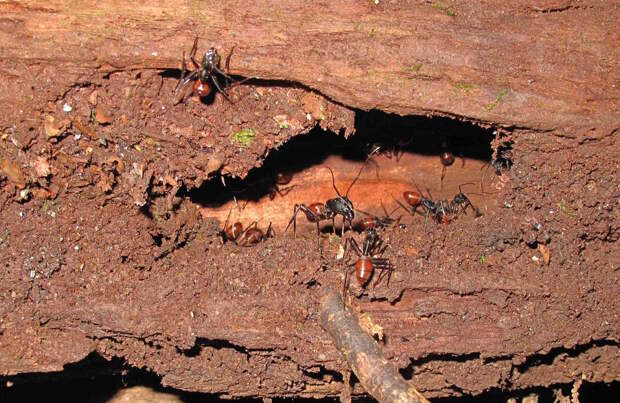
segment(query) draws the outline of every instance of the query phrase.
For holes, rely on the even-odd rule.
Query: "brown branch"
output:
[[[361,328],[355,316],[345,308],[342,300],[339,295],[328,287],[321,296],[321,322],[323,327],[331,336],[336,346],[344,355],[353,371],[366,391],[380,402],[429,402],[414,387],[402,378],[395,367],[384,358],[381,348],[372,337]]]

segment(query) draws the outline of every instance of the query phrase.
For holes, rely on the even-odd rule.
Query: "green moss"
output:
[[[568,205],[564,199],[561,199],[561,200],[558,204],[559,209],[565,214],[569,216],[573,216],[574,214],[573,210]]]
[[[500,102],[504,99],[509,92],[509,88],[501,91],[494,101],[485,107],[484,108],[485,112],[489,112],[496,108]]]
[[[418,73],[422,67],[422,63],[417,63],[417,64],[407,67],[403,70],[407,71],[405,72]]]
[[[457,14],[451,8],[451,6],[447,6],[442,4],[439,2],[435,2],[434,5],[435,8],[445,14],[451,17],[455,17]]]
[[[243,146],[249,146],[252,142],[254,138],[256,135],[255,131],[251,128],[245,128],[240,130],[232,135],[232,141],[239,144]]]
[[[42,207],[41,207],[43,212],[53,218],[55,218],[56,214],[58,210],[58,206],[52,201],[48,200],[43,203]]]
[[[466,93],[464,94],[469,95],[472,89],[473,90],[474,89],[474,85],[469,83],[463,82],[456,82],[454,85],[455,93],[457,93],[457,94],[461,92]]]

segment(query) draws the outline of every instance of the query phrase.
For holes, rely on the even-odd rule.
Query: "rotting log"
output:
[[[429,403],[415,388],[404,380],[395,367],[386,360],[377,343],[372,336],[362,329],[356,317],[345,308],[342,298],[328,287],[323,290],[321,298],[321,322],[324,329],[330,334],[335,345],[346,358],[351,368],[366,391],[380,402],[391,403],[401,402],[424,403]]]
[[[245,76],[300,83],[350,107],[381,110],[400,114],[445,115],[502,125],[546,130],[575,125],[585,127],[607,129],[616,122],[620,75],[616,54],[619,34],[616,28],[618,14],[617,5],[595,2],[558,1],[542,7],[535,2],[438,2],[346,1],[324,2],[310,5],[302,1],[262,1],[248,3],[243,1],[172,2],[156,5],[146,3],[121,5],[110,1],[56,2],[21,1],[0,3],[0,53],[5,77],[18,74],[23,66],[42,70],[27,79],[40,85],[46,77],[45,68],[57,69],[64,74],[67,85],[85,80],[94,73],[133,69],[179,68],[182,50],[188,51],[195,37],[200,37],[200,49],[215,45],[227,54],[235,46],[230,66],[231,72]],[[3,102],[13,92],[1,91],[0,98]]]
[[[477,394],[496,388],[527,388],[575,381],[610,382],[618,379],[620,359],[617,286],[618,196],[617,184],[619,80],[617,6],[595,2],[554,1],[541,6],[532,2],[331,2],[309,5],[305,2],[169,2],[165,5],[125,4],[107,1],[0,2],[0,206],[0,260],[5,264],[0,284],[0,374],[56,371],[95,352],[107,358],[122,357],[128,364],[153,370],[167,386],[234,397],[337,396],[342,389],[342,373],[348,367],[319,326],[317,286],[342,283],[339,270],[320,271],[318,254],[303,239],[274,238],[262,248],[240,251],[219,245],[216,225],[205,220],[191,203],[177,203],[174,213],[146,215],[139,205],[173,205],[178,188],[195,186],[228,161],[239,175],[260,163],[266,151],[251,153],[234,144],[216,150],[200,165],[207,152],[190,142],[202,131],[184,133],[183,119],[164,122],[176,130],[165,135],[147,124],[131,126],[132,119],[156,124],[170,116],[139,115],[160,108],[159,79],[167,89],[175,79],[164,80],[158,73],[180,67],[181,56],[198,36],[200,49],[216,45],[224,56],[235,46],[230,65],[232,74],[263,79],[255,87],[283,94],[296,92],[291,101],[330,110],[343,119],[332,130],[355,131],[352,108],[375,109],[402,115],[437,115],[466,120],[507,133],[511,129],[516,161],[501,199],[502,212],[448,227],[412,228],[391,239],[389,254],[397,266],[390,289],[368,290],[377,300],[359,299],[359,308],[384,329],[388,357],[427,397]],[[139,100],[124,124],[120,115],[112,125],[98,127],[92,139],[84,132],[54,144],[45,132],[45,115],[61,112],[68,94],[79,102],[99,88],[100,98],[115,76],[132,84],[115,83],[107,98]],[[51,202],[16,200],[31,175],[52,176],[60,196]],[[188,113],[223,120],[222,128],[234,125],[234,113],[221,114],[222,105],[188,105]],[[309,127],[283,137],[259,137],[267,151]],[[162,150],[154,157],[135,154],[154,143]],[[138,95],[123,92],[134,85],[150,90]],[[101,178],[98,191],[83,177]],[[51,147],[50,167],[44,166]]]

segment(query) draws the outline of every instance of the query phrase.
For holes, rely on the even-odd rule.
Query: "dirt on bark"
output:
[[[361,211],[382,217],[387,213],[398,222],[380,232],[393,273],[362,288],[354,279],[344,292],[349,305],[382,336],[383,349],[400,371],[426,397],[477,395],[490,390],[515,390],[575,382],[610,382],[620,379],[618,271],[620,265],[619,238],[618,115],[617,6],[552,1],[544,7],[516,2],[421,2],[405,6],[390,1],[314,5],[292,2],[275,10],[266,3],[122,8],[103,0],[77,9],[62,1],[56,4],[0,3],[0,101],[0,374],[13,384],[25,374],[58,371],[95,353],[107,359],[120,357],[129,365],[154,371],[168,387],[232,397],[339,397],[348,365],[320,326],[318,294],[325,285],[340,289],[357,256],[341,252],[346,237],[362,242]],[[173,92],[180,75],[180,60],[198,35],[198,55],[213,44],[230,62],[229,103],[220,92],[175,104]],[[322,221],[318,248],[316,226],[300,211],[294,237],[290,224],[296,204],[323,203],[349,190],[348,194],[358,212],[351,228],[340,234],[341,219]],[[418,214],[405,204],[403,192],[416,190],[433,200],[450,201],[462,191],[475,206],[445,222],[419,207]],[[271,225],[274,235],[251,247],[224,240],[223,228],[235,222],[265,230]],[[455,161],[444,168],[439,155],[452,152]],[[96,16],[105,28],[88,25]],[[279,181],[278,174],[290,175],[291,181]],[[357,384],[352,394],[365,393]]]

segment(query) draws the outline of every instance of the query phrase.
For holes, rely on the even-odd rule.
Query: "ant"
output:
[[[415,184],[417,191],[407,191],[403,192],[403,197],[408,205],[413,209],[409,212],[413,215],[417,212],[418,207],[422,207],[426,213],[425,223],[429,214],[436,215],[438,210],[438,205],[432,200],[432,196],[427,188],[427,191],[430,197],[429,198],[425,197],[416,184]],[[400,201],[396,199],[392,196],[397,203],[404,209],[408,211],[407,207],[403,205]]]
[[[445,175],[446,170],[449,166],[453,165],[455,161],[455,157],[453,153],[449,151],[445,150],[440,154],[440,161],[442,165],[442,169],[440,183],[440,188],[442,191],[443,187],[443,182]],[[461,156],[459,155],[462,161],[462,167],[464,167],[465,163],[465,159]]]
[[[445,175],[447,167],[453,165],[455,161],[455,156],[452,152],[448,150],[448,143],[445,137],[441,140],[441,147],[442,151],[439,156],[442,167],[440,182],[440,190],[443,190],[443,182]],[[461,159],[463,168],[465,164],[465,160],[463,156],[459,155]]]
[[[222,229],[220,232],[223,242],[227,241],[231,241],[240,246],[247,246],[245,247],[253,246],[268,238],[273,236],[274,232],[272,228],[272,224],[270,223],[265,233],[257,227],[257,221],[252,222],[244,231],[242,224],[238,222],[228,225],[229,218],[232,211],[232,206]]]
[[[401,216],[396,219],[391,218],[392,214],[402,206],[398,206],[394,209],[389,214],[382,202],[381,204],[385,214],[383,217],[376,216],[370,213],[357,209],[357,211],[367,216],[364,217],[359,225],[362,231],[370,229],[385,229],[397,222],[400,222]]]
[[[364,163],[354,180],[350,184],[344,196],[338,190],[335,184],[334,173],[330,167],[326,167],[331,173],[333,188],[339,197],[327,200],[324,204],[319,202],[313,203],[308,206],[304,204],[295,204],[294,209],[294,213],[285,230],[285,233],[292,223],[293,225],[294,236],[296,236],[296,217],[300,210],[304,213],[308,221],[317,225],[317,233],[319,249],[320,251],[320,229],[319,225],[320,221],[332,219],[332,227],[335,234],[335,217],[340,214],[343,218],[341,235],[344,235],[344,231],[345,223],[348,222],[350,227],[355,216],[355,211],[352,203],[348,196],[349,192],[360,176],[362,171],[365,167],[367,163]]]
[[[279,187],[282,186],[287,185],[291,182],[292,178],[292,174],[279,172],[275,175],[274,182],[275,182],[269,189],[269,199],[274,200],[277,194],[282,197],[289,193],[297,185],[293,185],[286,187]]]
[[[254,187],[258,187],[262,190],[266,189],[270,200],[274,200],[277,195],[283,197],[287,195],[291,190],[298,185],[293,185],[285,187],[281,187],[290,183],[292,179],[292,174],[278,173],[273,173],[271,174],[252,181],[246,186],[240,189],[231,190],[233,195],[240,194],[245,194],[250,191]],[[243,208],[245,208],[245,204]]]
[[[174,98],[175,104],[182,102],[185,98],[193,92],[202,98],[207,96],[211,93],[213,89],[209,81],[211,81],[217,90],[230,102],[232,102],[217,79],[216,73],[233,82],[232,78],[219,68],[221,58],[216,49],[212,47],[207,50],[204,55],[200,64],[194,59],[197,49],[198,37],[196,37],[192,48],[190,52],[189,57],[195,68],[192,72],[186,75],[187,69],[185,58],[185,52],[183,52],[182,71],[181,76],[174,90]],[[189,84],[194,81],[192,91],[188,92]],[[227,70],[230,60],[231,52],[226,61]]]
[[[404,148],[410,145],[413,141],[413,139],[409,139],[407,140],[400,140],[394,143],[385,144],[378,142],[365,144],[367,145],[364,148],[366,153],[369,157],[375,155],[382,155],[387,158],[390,159],[394,158],[398,163],[402,157],[405,153]]]
[[[475,216],[478,217],[482,215],[478,209],[473,205],[468,197],[462,192],[462,186],[471,183],[459,184],[459,193],[455,195],[452,201],[440,200],[436,202],[432,200],[432,196],[429,189],[427,189],[429,197],[425,197],[416,185],[417,191],[405,191],[403,194],[405,201],[412,207],[411,214],[415,214],[418,207],[422,207],[425,211],[425,225],[430,214],[436,222],[446,224],[461,213],[466,213],[467,208],[471,208],[475,212]],[[404,205],[399,201],[395,199],[397,203],[408,211]]]
[[[343,288],[343,297],[348,287],[349,283],[348,279],[351,273],[355,270],[357,280],[360,287],[364,288],[372,277],[375,269],[382,271],[374,284],[376,286],[382,279],[386,270],[388,274],[387,283],[389,287],[389,279],[394,268],[388,258],[381,257],[389,245],[383,245],[383,241],[379,236],[375,228],[365,229],[363,242],[361,249],[354,238],[348,238],[344,248],[347,249],[347,241],[359,258],[354,263],[350,263],[347,259],[347,266],[355,266],[350,269],[346,270]]]
[[[435,203],[436,207],[435,217],[438,222],[447,223],[451,220],[451,216],[455,218],[462,213],[467,214],[467,208],[471,208],[475,212],[475,217],[479,217],[482,215],[479,210],[472,204],[470,200],[463,192],[461,186],[474,183],[467,183],[459,185],[459,193],[454,196],[453,200],[449,202],[441,199],[439,202]]]
[[[481,170],[486,170],[482,173],[481,180],[481,184],[480,184],[482,193],[485,193],[483,188],[483,184],[486,172],[489,167],[493,168],[493,172],[494,172],[496,176],[502,176],[503,173],[510,170],[512,166],[512,154],[511,149],[507,146],[500,146],[502,147],[497,149],[497,157],[486,163],[481,167]],[[494,177],[491,181],[491,185],[494,181]]]

